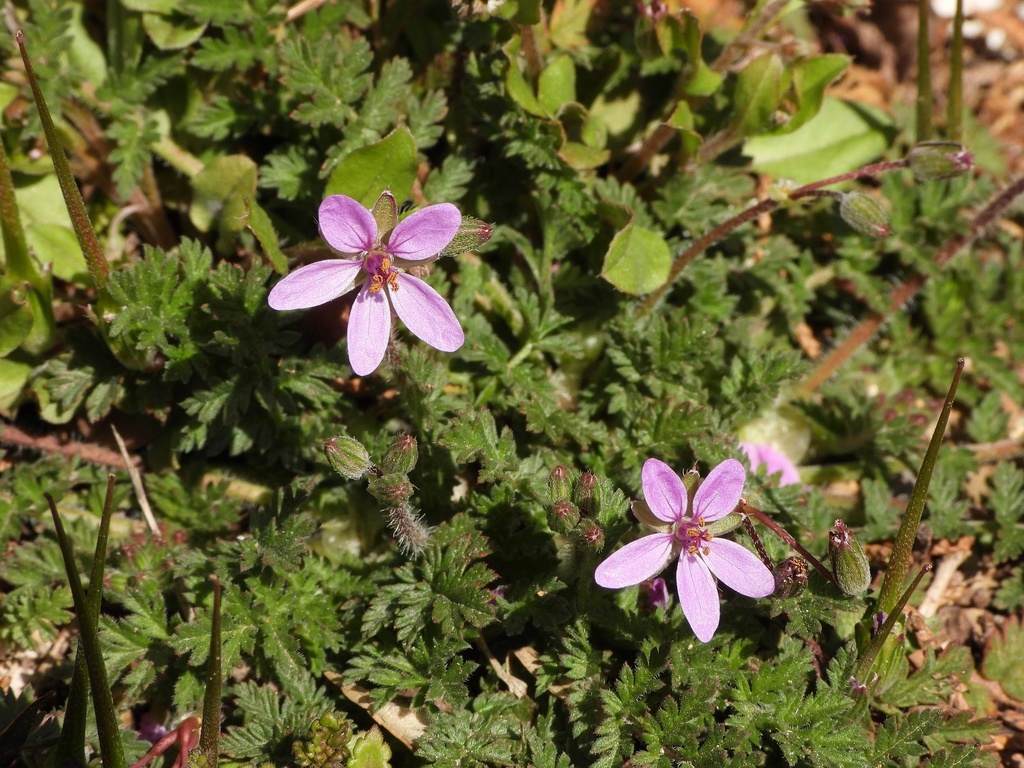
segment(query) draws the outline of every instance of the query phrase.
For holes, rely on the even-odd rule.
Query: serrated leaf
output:
[[[1000,683],[1006,694],[1024,703],[1024,678],[1020,673],[1020,661],[1024,656],[1024,627],[1016,617],[1009,617],[1000,631],[994,633],[989,640],[985,653],[982,669],[984,675],[987,679]]]

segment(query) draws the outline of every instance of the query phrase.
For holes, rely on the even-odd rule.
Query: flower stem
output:
[[[743,224],[781,207],[782,202],[770,197],[755,204],[728,220],[711,229],[701,236],[681,253],[672,264],[667,280],[641,303],[636,311],[636,317],[641,318],[649,314],[668,291],[684,269],[711,245],[720,240]],[[821,196],[820,189],[838,183],[907,167],[909,161],[903,160],[875,163],[847,173],[817,181],[800,187],[787,194],[788,201],[795,201],[806,197]]]
[[[745,500],[741,498],[738,508],[739,512],[753,517],[766,526],[803,557],[829,582],[836,584],[835,577],[822,563],[795,540],[792,536],[761,510],[751,505]]]
[[[814,392],[848,359],[863,345],[869,341],[889,316],[900,310],[905,303],[916,294],[925,283],[927,276],[920,273],[913,273],[897,286],[890,296],[889,307],[885,313],[874,312],[867,317],[849,333],[843,341],[822,359],[801,384],[796,393],[796,398],[806,398]],[[997,216],[1010,205],[1013,200],[1024,192],[1024,175],[1012,183],[998,195],[972,220],[966,233],[951,240],[937,252],[934,262],[937,267],[942,267],[963,248],[971,242],[994,221]]]

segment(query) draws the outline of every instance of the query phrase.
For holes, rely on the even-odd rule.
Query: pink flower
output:
[[[620,588],[635,585],[656,575],[678,556],[676,576],[678,595],[683,612],[698,639],[707,643],[712,637],[720,621],[719,595],[713,575],[739,593],[753,598],[769,596],[775,589],[773,574],[756,556],[737,543],[717,537],[709,529],[709,525],[733,512],[741,497],[745,480],[745,469],[739,461],[729,458],[713,469],[691,497],[679,476],[664,462],[651,458],[643,465],[642,480],[645,502],[634,502],[634,514],[653,532],[621,548],[601,563],[595,571],[595,583],[606,588]]]
[[[362,376],[372,373],[381,363],[390,339],[393,310],[414,335],[439,350],[449,352],[459,349],[464,342],[464,333],[456,316],[442,297],[423,281],[402,270],[410,264],[423,264],[435,259],[454,238],[462,222],[461,214],[454,205],[446,203],[430,206],[412,214],[397,224],[390,232],[379,232],[375,216],[351,197],[333,194],[325,199],[319,209],[320,236],[342,257],[309,264],[289,274],[274,287],[267,298],[271,307],[278,310],[304,309],[326,303],[362,286],[351,310],[347,334],[350,363],[355,373]]]
[[[801,483],[799,472],[794,463],[786,456],[768,444],[741,442],[740,447],[746,454],[754,471],[763,464],[767,475],[771,476],[779,472],[782,473],[779,482],[779,487]]]

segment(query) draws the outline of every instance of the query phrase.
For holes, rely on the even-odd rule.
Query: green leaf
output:
[[[753,168],[759,172],[806,183],[850,171],[876,158],[889,146],[894,130],[892,119],[880,110],[869,106],[826,97],[818,114],[797,130],[781,136],[766,136],[751,138],[744,144],[744,152],[752,158]]]
[[[792,85],[798,107],[786,124],[770,135],[790,133],[806,123],[818,113],[823,103],[825,89],[843,73],[849,65],[850,57],[840,54],[828,54],[806,58],[790,66]]]
[[[30,288],[28,284],[20,281],[5,280],[0,280],[0,357],[5,357],[21,345],[32,329],[33,319],[31,308],[27,300],[27,293]]]
[[[576,74],[574,62],[570,56],[564,54],[553,58],[541,73],[538,82],[538,96],[541,104],[552,115],[557,114],[562,105],[576,100]]]
[[[656,232],[637,226],[634,215],[627,225],[616,234],[605,255],[601,276],[621,291],[636,296],[649,293],[664,284],[668,276],[672,261],[670,250],[664,238]]]
[[[697,96],[708,96],[717,91],[723,80],[722,75],[711,69],[702,57],[702,42],[703,34],[698,20],[692,11],[686,9],[681,17],[682,27],[680,42],[689,60],[687,66],[685,92],[690,95]],[[675,23],[675,19],[670,17],[664,21]]]
[[[520,67],[520,53],[521,39],[517,36],[511,39],[503,48],[509,62],[505,84],[509,95],[524,110],[538,117],[549,117],[550,115],[543,103],[537,98],[532,88],[528,83]]]
[[[236,233],[244,230],[248,199],[255,198],[257,177],[257,165],[246,155],[229,155],[216,158],[207,165],[192,179],[193,199],[189,209],[189,218],[200,232],[209,232],[216,224],[222,233]]]
[[[733,123],[745,137],[762,132],[771,126],[771,121],[782,97],[784,72],[783,63],[776,53],[766,53],[756,58],[738,73],[734,96],[734,113]]]
[[[8,416],[20,399],[23,391],[33,371],[34,366],[26,363],[8,359],[0,359],[0,412]]]
[[[343,194],[353,198],[369,209],[384,189],[389,189],[399,202],[408,198],[417,173],[416,146],[410,132],[403,125],[378,142],[354,151],[341,160],[331,174],[326,186],[326,195]]]
[[[157,48],[164,51],[180,50],[191,46],[201,38],[209,25],[206,21],[197,22],[186,16],[178,14],[165,15],[156,13],[146,13],[142,15],[143,28],[150,39]]]
[[[246,200],[248,206],[246,224],[258,240],[273,268],[279,274],[285,274],[288,269],[287,256],[281,251],[278,237],[269,217],[261,206],[250,200]]]
[[[987,679],[1000,683],[1006,694],[1019,701],[1024,701],[1024,679],[1020,674],[1020,661],[1024,654],[1024,628],[1018,618],[1011,616],[1007,620],[1001,630],[994,633],[990,639],[986,650],[982,670]]]

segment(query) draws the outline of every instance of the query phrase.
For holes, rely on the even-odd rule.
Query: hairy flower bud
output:
[[[412,436],[403,434],[398,436],[387,452],[382,462],[381,467],[384,474],[407,474],[414,469],[418,460],[418,448],[416,439]]]
[[[549,488],[550,500],[552,504],[570,500],[571,488],[571,482],[568,471],[564,466],[558,464],[551,472],[549,479]]]
[[[492,225],[470,216],[463,216],[460,228],[450,243],[441,251],[440,256],[451,256],[475,250],[491,239],[493,232]]]
[[[341,476],[351,480],[361,479],[372,466],[368,452],[360,442],[347,436],[338,436],[327,441],[324,445],[324,453],[331,467]]]
[[[973,166],[973,154],[962,145],[956,142],[944,141],[930,141],[917,144],[908,152],[907,161],[917,181],[939,180],[961,175],[971,170]]]
[[[605,538],[603,528],[592,519],[584,519],[576,529],[575,534],[587,549],[596,553],[603,550]]]
[[[597,478],[593,473],[586,471],[579,478],[576,485],[574,501],[577,505],[584,513],[593,514],[597,513],[600,509],[601,496],[600,485]]]
[[[552,530],[563,535],[568,534],[572,531],[579,525],[581,518],[581,513],[577,506],[570,501],[566,500],[557,502],[548,510],[548,522]]]
[[[368,491],[379,501],[386,506],[393,507],[402,505],[412,496],[414,488],[406,475],[397,473],[383,475],[379,477],[371,477],[368,483]]]
[[[872,580],[868,560],[859,542],[843,521],[836,519],[835,528],[829,535],[829,555],[834,575],[841,590],[848,595],[857,596],[866,591]]]
[[[839,208],[840,215],[852,228],[861,233],[869,236],[879,238],[887,236],[891,233],[888,223],[888,217],[883,207],[874,197],[858,192],[852,192],[842,196]]]
[[[773,571],[776,586],[773,595],[782,598],[795,597],[801,594],[807,586],[808,580],[809,566],[806,560],[801,557],[794,557],[788,558],[777,565]]]

